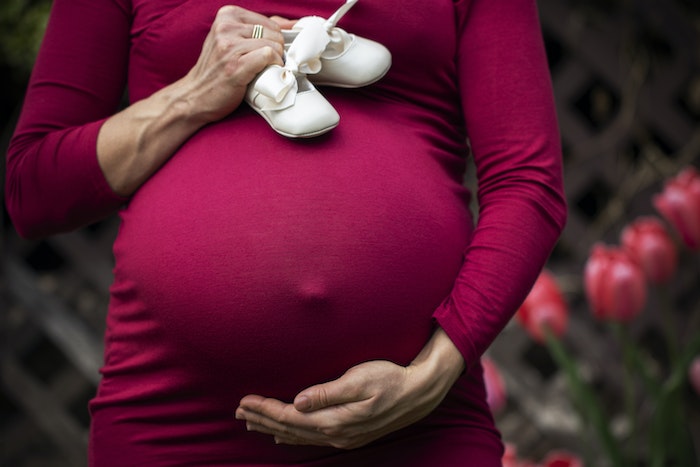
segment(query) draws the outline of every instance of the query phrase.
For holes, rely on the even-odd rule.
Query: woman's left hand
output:
[[[292,404],[256,395],[244,396],[236,412],[236,419],[245,420],[248,429],[274,436],[276,442],[284,444],[330,446],[343,449],[357,448],[413,423],[428,415],[442,400],[464,368],[464,362],[459,352],[441,328],[433,336],[415,360],[407,368],[388,361],[369,361],[353,367],[337,380],[313,386],[299,393]]]

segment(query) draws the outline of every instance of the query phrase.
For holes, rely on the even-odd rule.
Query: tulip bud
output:
[[[688,375],[691,385],[694,389],[698,396],[700,396],[700,356],[696,356],[692,361],[689,367],[688,371]]]
[[[667,283],[675,274],[678,262],[678,256],[676,247],[670,235],[660,220],[653,217],[641,217],[623,229],[621,236],[622,247],[641,265],[646,277],[651,283],[658,284]]]
[[[563,451],[553,451],[548,454],[542,463],[542,467],[583,467],[583,461],[578,457],[573,454]]]
[[[504,453],[501,460],[502,467],[537,467],[537,464],[529,460],[525,459],[519,459],[516,448],[513,444],[509,443],[505,443]]]
[[[625,322],[631,320],[639,314],[646,304],[647,293],[645,277],[640,265],[632,259],[624,249],[595,244],[593,248],[584,269],[584,286],[586,295],[595,317],[599,319]]]
[[[487,398],[487,402],[492,412],[497,413],[503,409],[507,402],[507,397],[505,385],[499,370],[493,361],[487,357],[482,357],[481,362],[483,369],[483,375]]]
[[[560,337],[565,333],[568,322],[568,309],[567,304],[554,278],[550,272],[543,270],[540,274],[532,289],[516,313],[517,320],[534,340],[541,343],[545,341],[545,325],[555,336]]]
[[[517,449],[514,445],[509,443],[505,443],[505,447],[503,455],[501,461],[503,467],[520,467],[520,462],[517,456]]]
[[[675,177],[667,180],[662,193],[655,196],[652,201],[655,207],[663,216],[678,231],[687,247],[693,250],[700,250],[700,173],[692,166],[683,170]]]

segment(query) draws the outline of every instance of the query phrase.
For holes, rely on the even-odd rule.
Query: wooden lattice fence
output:
[[[539,0],[542,22],[547,44],[565,150],[566,187],[571,210],[568,225],[548,265],[558,276],[572,307],[572,325],[565,344],[579,357],[583,369],[613,401],[620,389],[618,361],[610,357],[616,346],[588,317],[580,286],[581,269],[591,246],[597,240],[615,242],[622,226],[637,215],[653,213],[649,200],[664,179],[686,164],[700,165],[700,33],[700,9],[691,1],[662,2],[645,0],[624,3],[625,7],[592,8],[587,1]],[[95,392],[102,355],[102,335],[112,268],[111,246],[118,224],[116,217],[80,231],[35,242],[19,240],[5,216],[2,247],[3,269],[0,285],[0,466],[85,466],[88,420],[86,405]],[[497,416],[505,439],[517,445],[521,453],[537,459],[552,448],[580,449],[580,439],[563,378],[543,347],[532,343],[517,325],[511,324],[488,352],[502,370],[510,396],[506,410]],[[690,332],[699,332],[696,319],[700,314],[698,266],[686,264],[672,294],[683,311],[676,318]],[[658,326],[654,313],[647,313],[634,325],[633,334],[654,348]],[[7,131],[1,140],[5,148],[9,135]],[[700,441],[700,428],[695,426],[695,436]]]
[[[572,307],[570,330],[565,342],[595,386],[606,396],[614,429],[622,433],[627,429],[621,421],[622,371],[619,345],[591,320],[582,293],[581,273],[590,248],[596,240],[616,244],[622,227],[638,216],[655,214],[650,201],[652,194],[659,191],[664,179],[678,172],[681,167],[700,163],[700,61],[697,7],[693,10],[679,3],[646,1],[608,3],[605,13],[590,14],[590,3],[539,0],[542,22],[548,49],[565,152],[565,181],[570,210],[567,227],[548,265],[557,276]],[[579,428],[564,379],[543,347],[534,343],[512,322],[489,351],[502,368],[510,393],[509,407],[497,419],[505,438],[536,460],[554,447],[567,448],[575,452],[583,450]],[[680,275],[673,287],[673,298],[679,310],[675,325],[687,334],[700,332],[700,267],[692,258],[683,258]],[[660,324],[654,302],[632,327],[632,335],[652,352],[660,352]],[[694,408],[693,436],[700,447],[697,404]]]

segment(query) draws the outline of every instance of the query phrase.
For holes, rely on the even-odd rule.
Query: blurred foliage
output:
[[[8,69],[15,80],[26,80],[33,64],[45,29],[51,5],[51,0],[4,0],[0,5],[0,60],[3,67]]]

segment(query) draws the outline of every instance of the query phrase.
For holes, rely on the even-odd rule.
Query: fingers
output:
[[[348,372],[339,379],[326,383],[313,386],[304,390],[297,395],[294,401],[294,406],[298,411],[305,412],[309,412],[336,405],[352,402],[357,402],[368,399],[370,396],[364,392],[364,379],[355,372]]]
[[[219,9],[210,31],[209,39],[213,44],[215,51],[222,56],[240,56],[268,46],[281,60],[284,52],[284,40],[279,26],[269,18],[251,11],[235,6],[228,5]],[[268,57],[269,51],[263,51],[260,56],[277,62],[277,57]]]
[[[292,20],[275,15],[269,18],[276,23],[282,29],[292,29],[295,24],[296,24],[297,20]]]
[[[306,444],[305,440],[313,440],[317,443],[322,443],[322,434],[317,427],[322,423],[321,416],[310,417],[297,411],[291,404],[286,404],[278,400],[252,395],[243,398],[235,413],[236,419],[246,420],[246,428],[250,431],[256,431],[283,439],[286,444]]]
[[[284,40],[279,22],[265,16],[237,6],[228,5],[219,9],[206,37],[197,61],[180,83],[189,92],[193,110],[206,122],[218,121],[236,109],[244,99],[249,85],[258,74],[270,65],[284,65]],[[257,38],[253,38],[254,30],[258,32]]]
[[[245,420],[256,424],[265,426],[269,429],[279,433],[285,433],[290,425],[302,430],[314,430],[319,417],[310,417],[297,411],[291,404],[287,404],[275,399],[262,397],[255,395],[244,396],[239,407],[236,411],[236,418]]]
[[[240,70],[243,82],[248,83],[253,80],[255,76],[263,70],[267,66],[275,64],[280,66],[284,65],[283,61],[280,55],[269,46],[264,46],[250,51],[241,56],[239,60]]]
[[[250,82],[254,76],[267,66],[272,64],[283,65],[284,41],[280,28],[277,23],[262,15],[236,6],[229,5],[219,9],[206,40],[196,68],[202,77],[207,76],[207,70],[221,70],[220,76],[239,85],[244,85]],[[256,25],[263,27],[259,37],[254,39],[253,36]]]
[[[309,413],[303,413],[296,410],[292,404],[287,404],[278,400],[255,395],[248,395],[243,398],[235,414],[236,418],[258,425],[262,425],[275,434],[286,435],[293,435],[297,437],[308,437],[322,433],[326,435],[337,435],[336,431],[342,431],[342,426],[349,426],[366,422],[366,407],[333,406],[323,410],[319,410]]]
[[[296,411],[292,405],[271,399],[266,399],[259,396],[247,396],[241,401],[241,405],[236,411],[236,419],[246,420],[246,429],[273,436],[277,444],[329,446],[343,449],[347,449],[364,444],[368,441],[365,430],[358,428],[359,419],[353,415],[333,413],[323,413],[318,411],[311,414],[306,414]],[[251,409],[243,407],[247,405],[253,404]],[[349,416],[353,421],[346,420]],[[257,402],[260,406],[254,407]]]
[[[244,39],[263,40],[284,46],[284,38],[278,26],[274,29],[266,27],[258,22],[253,24],[246,24],[241,29],[242,36]],[[256,31],[259,27],[260,31]]]
[[[262,39],[264,39],[283,44],[283,38],[281,32],[281,28],[278,22],[261,14],[236,6],[228,5],[220,8],[217,13],[215,22],[233,27],[239,36],[243,38],[253,38],[255,25],[262,25]]]

